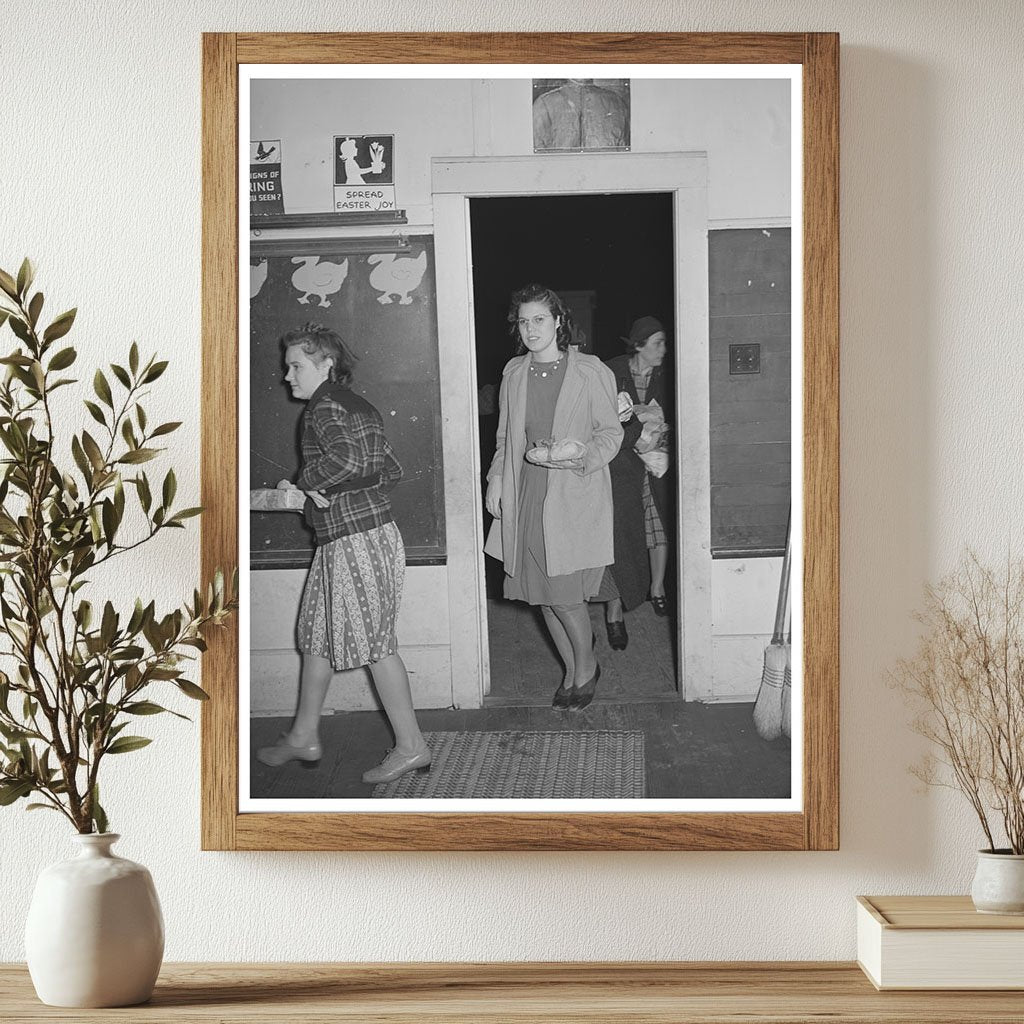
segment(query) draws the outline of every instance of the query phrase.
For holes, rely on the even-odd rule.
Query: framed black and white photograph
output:
[[[837,393],[836,50],[834,36],[569,36],[484,36],[204,36],[204,519],[204,566],[239,561],[241,600],[237,644],[212,644],[203,677],[216,680],[203,723],[204,846],[228,849],[824,849],[837,845]],[[256,206],[258,146],[276,163],[273,213]],[[508,63],[502,47],[515,45],[537,63]]]
[[[541,152],[624,151],[630,149],[630,80],[626,78],[603,79],[583,78],[544,78],[533,80],[532,107],[534,151]]]

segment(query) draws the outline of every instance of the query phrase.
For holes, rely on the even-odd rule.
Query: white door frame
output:
[[[432,177],[451,640],[452,691],[455,707],[479,707],[490,685],[483,558],[483,528],[477,424],[476,370],[469,198],[659,192],[673,194],[675,263],[675,321],[677,495],[679,556],[678,629],[682,695],[687,701],[710,697],[712,674],[707,203],[707,162],[705,153],[672,153],[460,158],[432,158]]]

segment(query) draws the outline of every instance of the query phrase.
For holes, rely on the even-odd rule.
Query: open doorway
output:
[[[662,223],[671,232],[673,255],[664,262],[671,272],[675,307],[667,317],[673,327],[676,410],[677,468],[674,497],[677,509],[676,638],[682,694],[686,701],[701,701],[710,693],[713,674],[710,534],[707,161],[705,153],[636,153],[525,157],[436,157],[431,160],[443,439],[445,466],[446,571],[453,703],[459,708],[480,708],[491,688],[484,571],[484,541],[478,420],[473,261],[482,262],[471,241],[470,208],[477,199],[523,197],[573,198],[661,194],[671,196],[671,213]],[[508,244],[508,237],[478,242],[491,249]],[[535,246],[537,253],[558,241],[542,235]],[[502,338],[503,313],[494,334]]]
[[[672,357],[676,310],[672,192],[544,196],[510,196],[469,199],[470,214],[479,457],[482,479],[493,456],[498,414],[497,393],[503,367],[514,351],[506,319],[510,292],[532,281],[555,289],[573,313],[579,347],[605,361],[626,352],[623,340],[635,318],[654,315],[665,325],[670,354],[663,371],[668,381],[676,380]],[[561,677],[561,665],[536,608],[502,599],[502,565],[490,558],[484,559],[490,690],[485,700],[490,705],[547,706]],[[591,603],[591,619],[603,672],[600,699],[620,703],[678,698],[680,670],[676,600],[669,600],[668,615],[659,615],[647,600],[625,612],[626,648],[613,650],[605,622],[605,604]],[[665,593],[677,594],[677,522],[672,501],[664,526],[669,541]],[[675,424],[671,399],[665,418]],[[484,511],[483,530],[490,526],[490,517]]]

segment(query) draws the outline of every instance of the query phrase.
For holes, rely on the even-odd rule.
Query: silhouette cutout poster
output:
[[[353,212],[393,210],[396,205],[394,175],[394,135],[372,135],[354,136],[334,136],[334,208],[336,212]]]
[[[258,140],[250,142],[250,215],[255,216],[284,213],[284,209],[281,172],[281,140]]]

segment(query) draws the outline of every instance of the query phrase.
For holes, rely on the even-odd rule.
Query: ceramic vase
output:
[[[1024,915],[1024,855],[1014,854],[1008,850],[994,851],[979,851],[977,868],[971,890],[971,895],[976,909],[982,913]]]
[[[151,996],[162,962],[164,939],[162,914],[151,876],[145,867],[112,854],[111,847],[120,837],[114,833],[73,836],[81,848],[78,856],[45,868],[38,878],[26,924],[26,960],[38,998],[48,1005],[70,1007],[113,1007],[139,1004]]]

